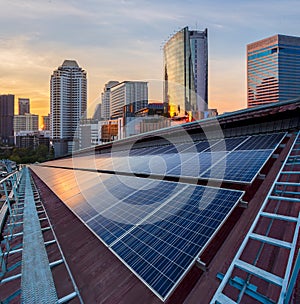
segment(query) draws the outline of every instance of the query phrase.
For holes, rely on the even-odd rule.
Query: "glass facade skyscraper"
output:
[[[296,37],[281,35],[276,35],[247,45],[247,95],[248,107],[252,107],[269,103],[288,100],[300,96],[300,37]]]
[[[183,116],[187,116],[190,120],[195,119],[200,119],[204,111],[207,111],[208,95],[207,91],[208,83],[208,55],[207,28],[203,31],[190,31],[186,26],[170,38],[164,46],[164,97],[165,113],[170,117]]]

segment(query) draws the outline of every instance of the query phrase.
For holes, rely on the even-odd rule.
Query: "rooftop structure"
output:
[[[76,284],[72,291],[86,303],[211,303],[256,303],[263,299],[265,303],[283,303],[290,300],[295,304],[299,298],[299,259],[296,254],[299,249],[300,207],[299,163],[300,151],[299,141],[300,119],[298,114],[300,103],[299,99],[221,115],[218,119],[212,118],[142,134],[80,151],[73,156],[31,166],[32,176],[40,196],[39,203],[50,220],[59,245],[64,253],[64,259]],[[57,294],[62,291],[64,275],[56,282],[52,271]],[[10,291],[19,289],[17,281],[11,280]],[[9,289],[4,281],[0,286],[0,291]],[[5,279],[15,274],[6,271]],[[5,221],[4,237],[9,226]]]

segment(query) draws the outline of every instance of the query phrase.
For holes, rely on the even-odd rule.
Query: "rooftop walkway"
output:
[[[78,290],[50,222],[31,177],[29,169],[25,167],[22,170],[15,172],[0,182],[0,187],[1,205],[0,216],[1,233],[0,260],[1,269],[0,276],[0,303],[62,303],[83,303]],[[63,283],[64,279],[68,283]]]

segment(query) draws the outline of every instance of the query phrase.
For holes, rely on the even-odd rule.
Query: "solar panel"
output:
[[[211,178],[221,180],[234,181],[245,182],[250,183],[253,179],[259,172],[265,163],[272,153],[273,150],[259,150],[249,151],[245,150],[243,151],[233,151],[227,154],[226,158],[222,161],[218,163],[211,167],[208,171],[204,172],[201,176],[203,178]]]
[[[243,192],[158,180],[145,179],[134,177],[84,172],[86,178],[90,181],[83,186],[80,193],[69,192],[70,197],[65,197],[64,202],[101,240],[108,247],[158,296],[162,299],[168,297],[194,263],[201,252],[211,238],[216,232],[242,196]],[[77,181],[75,174],[70,175],[70,171],[56,168],[39,167],[35,169],[48,185],[55,183],[53,175],[61,175],[61,188],[57,187],[55,192],[59,197],[66,184],[76,185]],[[80,177],[83,172],[75,170]],[[69,176],[67,181],[63,176]]]
[[[111,247],[121,259],[125,263],[157,294],[163,299],[168,296],[177,285],[182,277],[194,262],[211,237],[217,230],[223,221],[241,197],[241,191],[234,191],[210,188],[199,186],[189,186],[183,191],[178,193],[172,200],[157,211],[143,223],[135,227],[116,242]],[[187,200],[187,193],[191,196]]]
[[[238,137],[221,139],[219,142],[211,147],[211,151],[231,151],[239,147],[240,144],[248,140],[248,137],[244,136],[246,137]]]
[[[167,175],[176,176],[198,177],[215,163],[216,163],[221,159],[226,156],[226,152],[203,152],[199,154],[182,155],[184,160],[176,167],[173,168],[167,171]]]
[[[285,135],[284,133],[275,133],[275,134],[255,135],[251,136],[247,141],[237,148],[240,150],[248,150],[269,149],[274,149],[282,139]]]

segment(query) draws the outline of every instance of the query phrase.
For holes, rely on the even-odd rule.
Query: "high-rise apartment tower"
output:
[[[50,85],[50,120],[51,138],[53,142],[56,157],[64,154],[71,153],[78,143],[78,139],[74,137],[81,118],[86,118],[87,102],[87,81],[86,72],[73,60],[65,60],[62,65],[55,70],[51,76]]]

